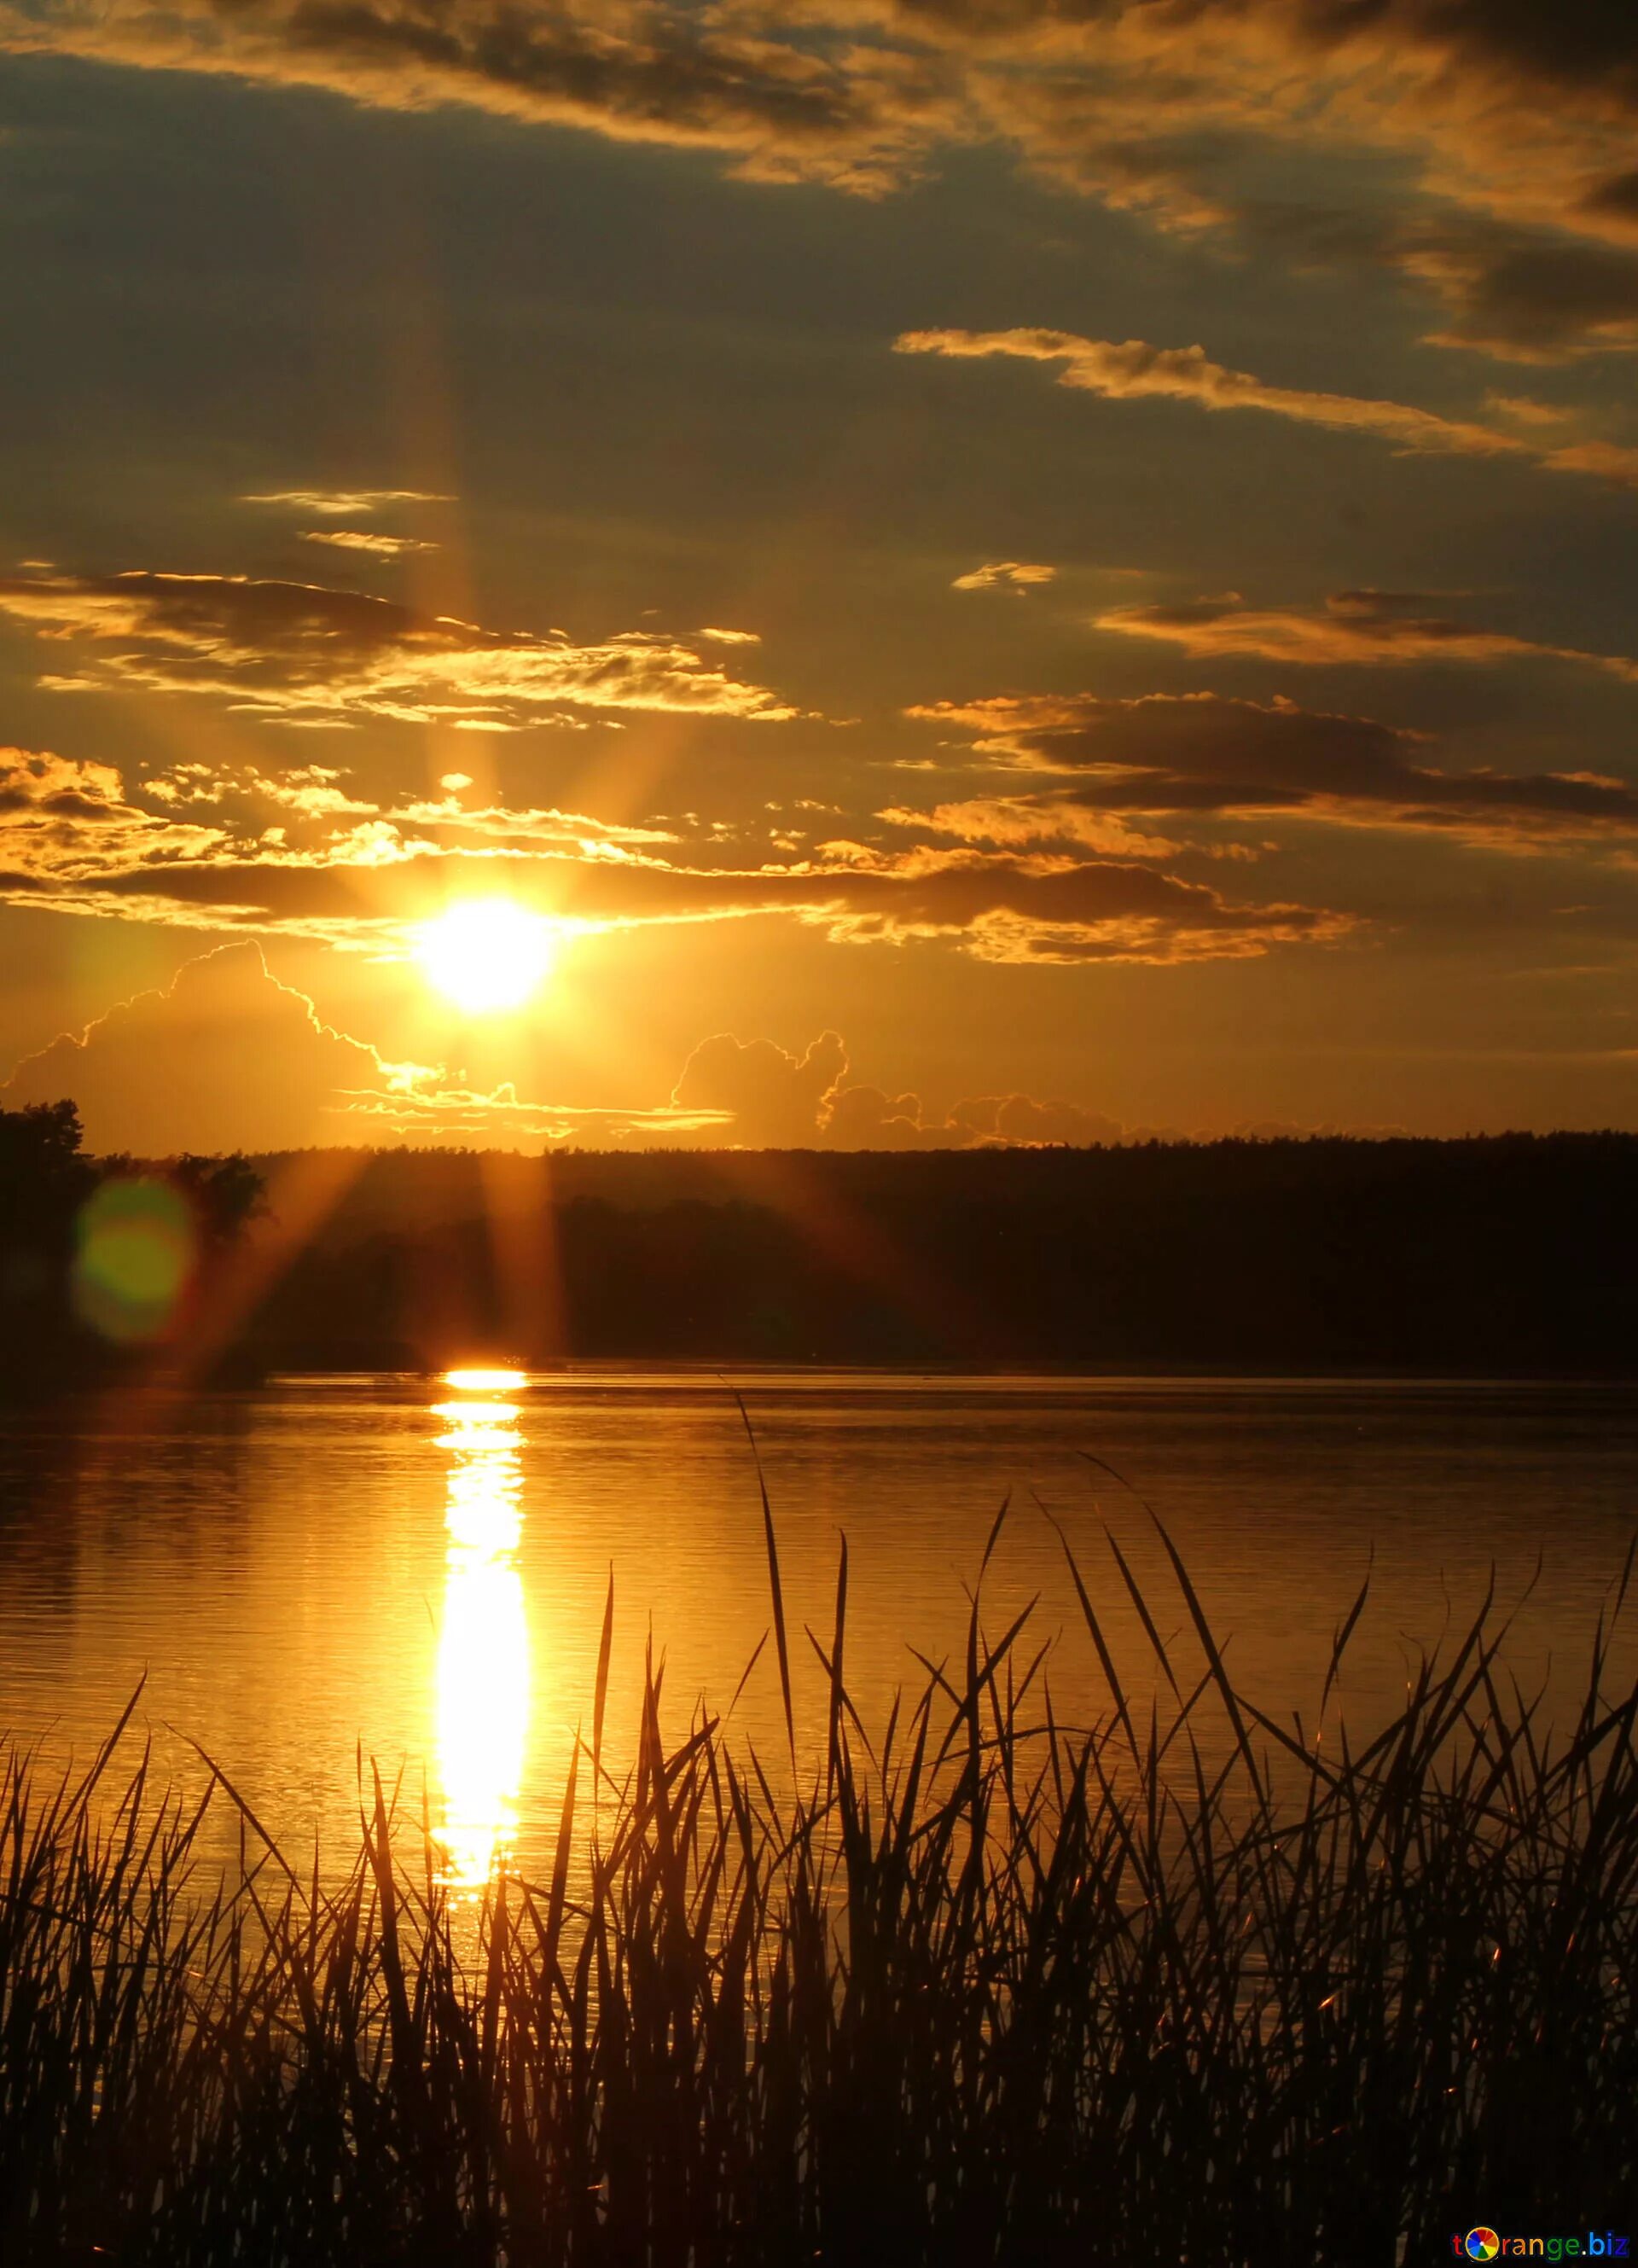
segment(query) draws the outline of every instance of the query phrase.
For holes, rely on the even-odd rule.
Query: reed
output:
[[[472,1927],[441,1892],[427,1838],[372,1773],[361,1773],[360,1842],[344,1880],[292,1867],[218,1773],[202,1803],[156,1790],[124,1721],[79,1778],[46,1786],[13,1747],[0,1756],[0,2256],[8,2263],[386,2264],[518,2268],[1098,2268],[1160,2257],[1214,2268],[1431,2261],[1467,2226],[1630,2228],[1637,2203],[1638,1690],[1607,1694],[1611,1619],[1594,1632],[1583,1705],[1556,1733],[1505,1675],[1495,1609],[1419,1666],[1395,1720],[1358,1745],[1275,1725],[1237,1690],[1184,1564],[1164,1538],[1192,1633],[1186,1661],[1120,1563],[1157,1656],[1164,1714],[1123,1683],[1082,1568],[1065,1555],[1111,1692],[1108,1717],[1088,1731],[1058,1722],[1028,1611],[994,1634],[975,1587],[965,1648],[868,1736],[847,1690],[845,1546],[831,1631],[809,1637],[826,1675],[824,1734],[792,1784],[703,1714],[668,1742],[659,1670],[646,1664],[635,1764],[617,1786],[602,1741],[612,1616],[606,1619],[592,1736],[577,1749],[550,1870],[498,1876]],[[209,1881],[200,1852],[206,1805],[239,1807],[238,1876]],[[792,1738],[788,1646],[771,1512],[767,1520],[778,1664]],[[1366,1602],[1363,1591],[1337,1633],[1326,1693]]]

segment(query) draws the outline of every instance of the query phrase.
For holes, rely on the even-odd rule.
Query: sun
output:
[[[553,933],[547,922],[504,898],[461,902],[421,928],[415,956],[433,986],[469,1014],[496,1012],[519,1007],[536,991],[548,972],[553,954]]]

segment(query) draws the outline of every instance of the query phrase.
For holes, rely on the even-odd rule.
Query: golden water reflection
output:
[[[527,1622],[518,1553],[522,1534],[520,1407],[500,1397],[523,1381],[518,1372],[450,1372],[442,1381],[461,1397],[435,1403],[432,1413],[445,1424],[437,1445],[448,1454],[446,1572],[437,1668],[437,1747],[439,1787],[438,1839],[444,1852],[446,1880],[458,1887],[481,1887],[514,1845],[530,1710],[530,1661]]]

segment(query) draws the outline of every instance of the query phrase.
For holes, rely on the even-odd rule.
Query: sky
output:
[[[378,1142],[938,1147],[1317,1129],[1434,1133],[1638,1124],[1638,14],[1623,0],[0,0],[0,1108],[73,1095],[94,1148],[140,1152]]]

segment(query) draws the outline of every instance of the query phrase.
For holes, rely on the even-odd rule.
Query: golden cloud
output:
[[[1638,485],[1638,452],[1609,445],[1539,446],[1511,431],[1470,421],[1453,420],[1411,405],[1318,390],[1283,387],[1209,360],[1201,347],[1159,348],[1142,341],[1102,341],[1045,328],[1019,328],[997,332],[930,329],[902,334],[895,342],[895,351],[962,359],[1006,357],[1061,366],[1058,384],[1113,400],[1168,399],[1213,411],[1252,409],[1330,430],[1363,433],[1387,441],[1401,453],[1509,458],[1558,471],[1594,475],[1626,485]]]
[[[1057,570],[1051,565],[1010,561],[987,563],[953,579],[951,588],[967,593],[1010,587],[1023,595],[1031,588],[1052,583]]]
[[[1638,73],[1632,13],[1620,1],[1370,0],[803,0],[708,10],[664,0],[0,0],[0,45],[331,90],[364,104],[410,110],[459,103],[525,122],[590,129],[620,140],[716,151],[750,179],[815,180],[878,195],[922,173],[941,147],[998,141],[1052,181],[1178,231],[1238,231],[1303,261],[1365,260],[1390,265],[1447,303],[1442,341],[1535,359],[1638,344],[1638,196],[1631,148]],[[1336,210],[1312,196],[1271,197],[1262,182],[1270,148],[1300,162],[1353,151],[1391,152],[1403,184],[1387,211],[1363,188]]]
[[[1262,953],[1277,944],[1328,939],[1348,926],[1342,917],[1299,904],[1235,904],[1214,891],[1129,860],[999,854],[922,846],[895,854],[861,845],[827,845],[820,857],[750,869],[672,865],[649,844],[584,837],[555,847],[565,814],[510,814],[519,823],[493,847],[475,851],[379,815],[327,828],[300,804],[338,793],[329,773],[290,787],[284,806],[312,823],[306,841],[251,823],[190,830],[117,799],[117,775],[103,778],[91,820],[59,819],[57,836],[28,838],[29,854],[0,864],[0,898],[68,911],[109,913],[195,929],[297,934],[386,951],[407,950],[411,930],[458,896],[505,893],[550,918],[583,930],[782,916],[820,929],[837,942],[942,940],[983,959],[1025,961],[1056,959],[1164,961]]]
[[[1433,660],[1480,662],[1520,659],[1550,659],[1589,666],[1630,681],[1638,681],[1638,663],[1624,656],[1602,655],[1496,631],[1429,610],[1440,602],[1428,594],[1388,593],[1369,588],[1333,593],[1320,608],[1258,608],[1237,598],[1110,608],[1092,618],[1097,630],[1175,644],[1196,658],[1259,657],[1305,666],[1375,664],[1400,665]]]
[[[343,725],[363,717],[509,731],[560,720],[562,710],[671,711],[771,722],[799,713],[766,688],[730,676],[722,666],[672,638],[629,632],[593,645],[578,645],[559,634],[499,633],[448,617],[430,617],[385,598],[317,585],[224,576],[136,571],[106,577],[39,576],[0,579],[0,611],[46,638],[94,649],[82,666],[42,678],[48,689],[209,695],[266,722]]]
[[[430,541],[354,530],[300,531],[300,541],[356,554],[392,560],[407,555],[429,553],[439,548]]]

